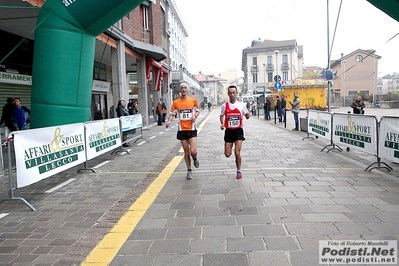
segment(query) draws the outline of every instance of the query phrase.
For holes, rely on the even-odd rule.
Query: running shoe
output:
[[[236,180],[237,179],[241,179],[242,177],[242,173],[241,172],[237,172]]]
[[[194,165],[197,169],[199,166],[199,160],[197,159],[195,160],[194,161]]]
[[[186,179],[190,180],[191,178],[192,180],[192,171],[188,171],[186,177]]]

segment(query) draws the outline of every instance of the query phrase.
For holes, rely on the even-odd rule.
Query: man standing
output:
[[[30,121],[30,110],[26,107],[21,105],[21,103],[20,98],[14,98],[14,103],[15,107],[14,112],[16,125],[18,129],[19,130],[23,130],[27,129]]]
[[[129,99],[129,102],[127,106],[128,111],[129,115],[133,115],[136,114],[135,103],[134,105],[133,99]]]
[[[284,122],[286,103],[286,99],[285,101],[284,95],[280,96],[282,97],[276,96],[277,102],[276,106],[277,112],[279,118],[279,122],[280,124]]]
[[[3,125],[3,123],[7,126],[10,131],[16,131],[17,129],[16,125],[15,124],[15,118],[14,111],[15,107],[14,103],[14,99],[10,97],[8,97],[6,101],[7,102],[4,106],[2,110],[2,114],[1,118],[0,125]]]
[[[232,152],[233,145],[234,143],[235,164],[236,162],[237,173],[236,178],[241,180],[242,176],[241,169],[241,165],[242,159],[240,154],[242,143],[245,139],[244,137],[243,124],[243,117],[249,120],[250,114],[247,108],[243,103],[236,100],[237,93],[237,87],[231,84],[228,89],[229,102],[225,102],[221,107],[220,121],[221,125],[220,126],[221,130],[225,129],[225,133],[224,137],[225,145],[224,153],[227,158],[231,156]]]
[[[188,96],[188,88],[189,88],[187,83],[182,83],[180,86],[180,98],[174,100],[170,110],[170,114],[166,123],[166,128],[169,128],[171,122],[176,115],[179,119],[178,126],[177,139],[180,140],[185,154],[184,157],[186,164],[187,168],[187,172],[186,179],[192,179],[191,162],[191,156],[194,162],[194,165],[197,169],[199,166],[199,161],[197,158],[197,130],[195,122],[200,113],[198,103],[196,99]]]
[[[210,102],[207,103],[208,107],[208,111],[211,111],[212,103]]]
[[[279,121],[278,121],[281,125],[282,119],[282,102],[280,97],[278,96],[276,96],[276,104],[275,108],[277,112],[277,114]]]
[[[281,97],[281,101],[282,113],[282,121],[284,124],[286,117],[286,102],[285,97],[282,93]]]
[[[117,106],[116,111],[118,117],[127,116],[129,116],[129,113],[127,109],[126,108],[126,104],[124,100],[122,99],[120,99]],[[127,142],[127,135],[128,135],[127,131],[124,131],[122,135],[122,146],[124,147],[128,147],[132,146]]]
[[[299,129],[299,118],[300,104],[300,100],[297,92],[294,92],[294,99],[292,102],[290,99],[289,103],[291,104],[292,108],[292,112],[294,116],[295,126],[295,128],[291,130],[296,131],[300,130]]]
[[[157,121],[157,125],[160,126],[162,126],[162,115],[163,113],[162,102],[160,99],[159,101],[156,108]]]

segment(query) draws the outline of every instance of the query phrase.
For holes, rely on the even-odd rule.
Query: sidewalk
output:
[[[306,136],[306,132],[293,132],[290,127],[285,128],[256,117],[244,121],[245,139],[242,150],[243,179],[236,181],[234,157],[224,158],[223,132],[219,128],[219,107],[207,117],[208,111],[203,111],[200,117],[205,122],[198,135],[199,169],[193,168],[193,180],[185,180],[186,169],[184,161],[179,161],[158,194],[154,195],[155,199],[138,223],[125,230],[133,230],[114,257],[108,259],[111,265],[238,265],[318,265],[319,240],[356,240],[360,239],[397,240],[399,233],[399,192],[398,173],[396,165],[393,172],[387,173],[376,170],[369,172],[363,171],[374,158],[354,152],[321,152],[326,140],[301,140]],[[14,195],[26,198],[38,211],[32,212],[21,201],[6,202],[0,205],[0,215],[7,213],[0,221],[0,265],[80,265],[101,240],[113,237],[107,234],[119,221],[121,217],[141,196],[152,191],[148,186],[169,171],[167,167],[176,158],[181,157],[180,144],[176,139],[176,128],[167,131],[164,127],[153,126],[143,133],[152,143],[134,144],[131,150],[132,154],[105,155],[88,162],[91,167],[107,162],[96,169],[97,173],[76,174],[76,168],[28,187],[16,190]],[[51,188],[70,180],[68,184],[54,191],[48,192]],[[293,119],[291,113],[287,113],[287,122]]]

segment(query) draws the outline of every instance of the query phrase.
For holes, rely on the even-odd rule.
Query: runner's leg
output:
[[[242,159],[240,153],[242,145],[242,140],[237,140],[235,143],[235,150],[234,148],[235,156],[236,159],[235,160],[237,168],[237,170],[241,170],[241,165]]]
[[[189,140],[181,140],[181,142],[184,152],[184,157],[186,164],[188,170],[191,170],[191,166],[190,153]]]
[[[229,158],[231,156],[232,152],[233,143],[227,142],[225,142],[225,152],[224,150],[225,157]]]
[[[190,152],[192,158],[195,159],[197,158],[197,139],[198,138],[194,137],[188,140],[189,144]]]

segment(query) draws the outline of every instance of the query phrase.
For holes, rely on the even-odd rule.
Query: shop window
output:
[[[106,65],[95,61],[94,64],[93,77],[94,75],[93,79],[97,80],[106,81]]]
[[[107,119],[108,117],[107,113],[106,100],[106,95],[104,94],[94,94],[93,92],[92,96],[91,113],[91,120],[96,120]]]

